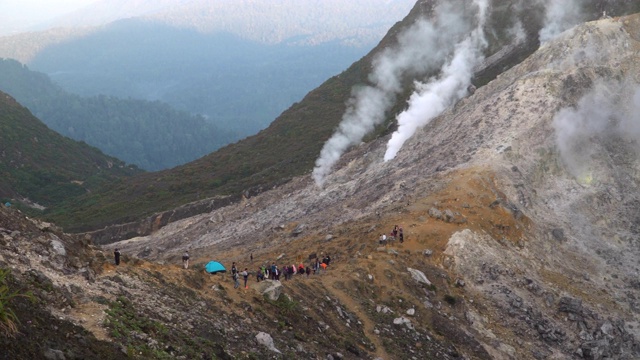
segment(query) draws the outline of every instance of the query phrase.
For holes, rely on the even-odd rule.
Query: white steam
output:
[[[411,96],[408,103],[408,108],[397,116],[398,129],[392,136],[388,143],[384,158],[385,162],[393,159],[402,146],[415,132],[419,128],[423,127],[448,107],[467,94],[467,89],[471,83],[474,68],[483,58],[482,51],[487,45],[484,35],[483,28],[487,13],[488,1],[484,0],[477,0],[473,2],[478,6],[477,25],[470,35],[456,45],[455,51],[452,59],[442,67],[440,78],[432,79],[428,84],[416,82],[416,90]]]
[[[539,38],[541,43],[544,43],[554,38],[563,32],[582,22],[584,18],[581,5],[580,0],[545,0],[545,17],[543,27],[539,33]]]
[[[397,46],[383,52],[373,62],[373,70],[368,79],[373,85],[354,89],[341,122],[333,135],[325,144],[316,163],[313,173],[314,180],[320,186],[340,157],[348,148],[361,142],[364,136],[385,120],[386,111],[394,104],[397,94],[402,91],[402,80],[405,75],[421,74],[441,67],[445,60],[454,50],[456,45],[469,29],[469,25],[464,21],[462,11],[457,11],[451,3],[445,3],[436,7],[434,21],[419,20],[399,36]]]
[[[592,159],[598,150],[597,142],[613,136],[627,141],[630,145],[635,146],[636,151],[640,151],[640,87],[634,86],[633,88],[620,84],[602,83],[594,86],[592,90],[580,99],[575,108],[571,107],[560,110],[554,117],[553,121],[556,137],[556,142],[562,160],[568,171],[576,178],[583,179],[591,173]]]

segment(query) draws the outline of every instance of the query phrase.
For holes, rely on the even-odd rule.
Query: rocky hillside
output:
[[[200,159],[168,171],[146,174],[136,177],[123,186],[114,186],[98,193],[88,194],[82,201],[66,204],[48,215],[48,219],[73,232],[101,229],[108,225],[134,221],[195,201],[221,195],[234,195],[258,193],[311,170],[324,144],[341,121],[353,90],[370,85],[372,81],[369,75],[376,60],[389,49],[398,49],[399,35],[423,19],[432,19],[439,0],[420,0],[402,21],[393,26],[377,47],[342,73],[329,79],[275,119],[268,128],[253,136],[223,148]],[[485,50],[486,63],[476,69],[475,84],[480,87],[534,52],[539,46],[539,34],[545,16],[544,1],[531,2],[516,0],[505,2],[496,0],[491,7],[485,26],[488,44]],[[367,142],[389,133],[395,126],[395,115],[404,109],[413,89],[413,80],[424,80],[436,75],[438,70],[416,69],[401,77],[402,91],[394,98],[392,107],[384,114],[384,121],[362,140]],[[640,3],[627,0],[592,0],[583,2],[585,19],[598,19],[604,12],[614,16],[640,11]],[[441,41],[436,44],[451,47],[452,41]],[[461,0],[454,3],[461,7],[466,2]],[[515,39],[525,39],[521,43]]]
[[[640,357],[640,293],[637,243],[640,233],[637,205],[640,201],[637,121],[640,75],[640,15],[618,18],[608,18],[578,26],[544,45],[522,62],[455,104],[415,134],[392,161],[382,161],[389,135],[356,147],[347,152],[319,188],[308,174],[237,203],[169,224],[148,236],[131,239],[99,249],[57,231],[55,227],[28,220],[12,209],[0,208],[0,265],[12,269],[11,288],[33,291],[37,303],[29,313],[22,297],[11,304],[22,321],[14,340],[1,339],[10,359],[113,357],[154,358],[293,359],[635,359]],[[255,271],[260,264],[309,264],[314,257],[332,257],[327,272],[274,283],[255,283]],[[248,289],[235,289],[229,275],[207,275],[202,268],[209,260],[221,260],[228,268],[233,260],[252,271]],[[379,243],[379,234],[388,233],[396,223],[404,228],[404,242]],[[111,261],[113,247],[120,247],[124,261],[117,268]],[[192,255],[190,269],[180,268],[180,255],[187,249]],[[48,329],[47,341],[35,340],[36,329]]]

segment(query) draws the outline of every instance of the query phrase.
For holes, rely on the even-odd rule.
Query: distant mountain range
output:
[[[164,103],[131,99],[123,99],[102,95],[84,97],[69,93],[52,82],[46,74],[32,71],[15,60],[0,59],[0,89],[10,94],[52,129],[61,134],[94,146],[109,154],[146,170],[160,170],[170,168],[199,158],[238,138],[238,135],[221,129],[199,116],[176,110]]]
[[[414,1],[409,0],[343,1],[287,1],[278,2],[234,1],[100,1],[47,24],[44,31],[0,37],[0,57],[17,59],[34,70],[46,73],[65,90],[83,96],[104,95],[153,101],[160,100],[179,110],[201,115],[220,128],[237,133],[229,142],[251,135],[264,128],[284,110],[326,79],[338,73],[369,51],[391,26],[405,15]]]
[[[153,20],[176,27],[197,30],[204,33],[227,32],[242,38],[264,43],[274,44],[283,42],[310,45],[338,41],[349,46],[368,47],[374,45],[394,23],[401,20],[416,2],[412,0],[355,0],[351,1],[333,0],[291,0],[269,1],[241,0],[228,1],[222,0],[141,0],[137,1],[121,0],[101,0],[79,10],[42,25],[49,28],[60,27],[84,27],[102,25],[122,19],[141,18]]]

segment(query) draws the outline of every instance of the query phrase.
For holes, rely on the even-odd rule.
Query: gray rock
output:
[[[66,360],[66,358],[64,354],[61,350],[52,349],[48,348],[50,349],[45,350],[43,354],[44,358],[48,360]]]
[[[278,299],[282,292],[283,287],[280,281],[267,279],[267,280],[252,284],[251,287],[261,294],[267,296],[270,300],[275,301]]]
[[[305,224],[300,224],[292,231],[292,235],[295,236],[297,236],[301,234],[304,230],[305,228]]]
[[[259,332],[256,336],[256,340],[259,344],[264,346],[269,349],[269,350],[278,353],[282,353],[275,347],[273,339],[270,334],[263,332]]]
[[[443,213],[439,210],[437,208],[433,208],[433,207],[429,209],[428,213],[430,217],[437,219],[443,219]]]
[[[450,209],[446,209],[444,212],[444,221],[449,223],[454,222],[455,216],[455,214]]]
[[[582,299],[577,299],[566,297],[562,297],[559,301],[559,305],[558,311],[563,312],[575,314],[582,314]]]
[[[565,238],[564,230],[560,228],[556,228],[552,230],[551,233],[554,239],[558,241],[566,241],[566,236]]]
[[[145,258],[151,255],[152,251],[150,247],[148,246],[146,246],[143,251],[139,252],[136,256],[140,258]]]
[[[394,319],[393,322],[396,325],[404,325],[408,327],[406,328],[413,329],[413,324],[412,326],[411,320],[403,316]]]
[[[430,285],[432,284],[428,279],[424,273],[422,271],[410,268],[406,268],[411,275],[414,280],[418,282],[423,284]]]
[[[66,250],[64,246],[61,241],[54,239],[49,242],[54,253],[60,256],[66,256],[67,254]]]

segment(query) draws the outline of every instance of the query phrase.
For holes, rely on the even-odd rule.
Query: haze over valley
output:
[[[15,96],[55,130],[67,136],[83,141],[148,170],[159,170],[186,163],[227,144],[253,134],[264,128],[282,112],[328,78],[338,74],[369,51],[391,26],[405,15],[413,4],[408,0],[339,2],[290,1],[277,3],[242,1],[196,1],[169,2],[133,1],[94,1],[70,13],[42,21],[33,31],[7,34],[0,38],[0,57],[15,59],[28,66],[29,70],[44,73],[64,91],[86,98],[101,96],[166,103],[177,111],[203,118],[207,124],[179,132],[211,133],[206,127],[220,130],[208,143],[196,136],[190,149],[185,149],[186,138],[168,139],[167,148],[179,150],[180,156],[167,161],[158,160],[166,154],[143,140],[134,152],[130,146],[122,146],[118,137],[132,144],[131,133],[118,134],[118,129],[106,129],[112,139],[105,142],[104,135],[81,129],[69,117],[57,118],[32,95],[26,98],[21,90],[28,81],[18,78],[0,84],[0,89]],[[86,115],[77,114],[70,117],[76,119]]]

